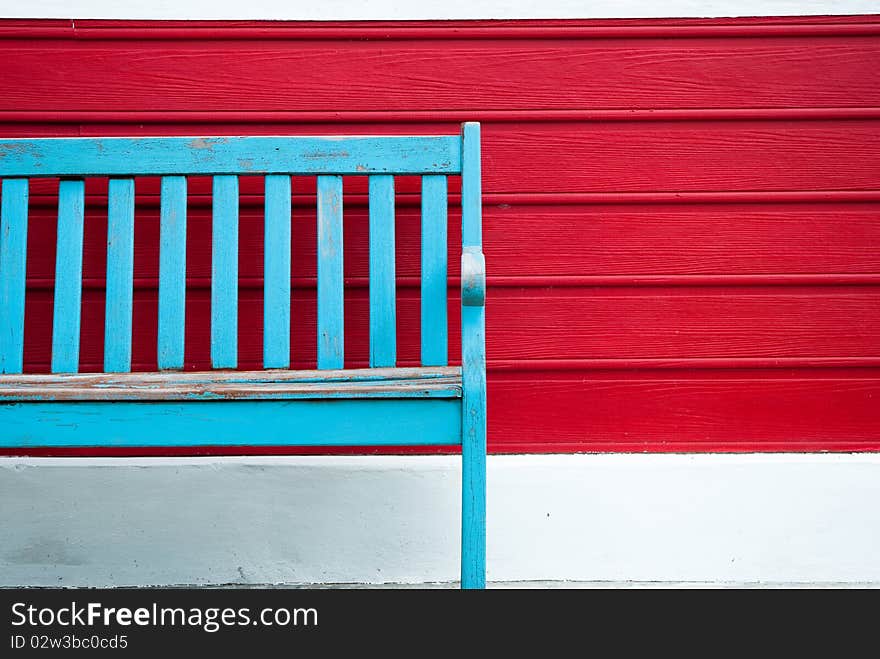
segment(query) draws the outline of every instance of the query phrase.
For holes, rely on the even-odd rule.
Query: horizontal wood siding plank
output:
[[[572,289],[569,295],[528,291],[523,295],[507,295],[494,290],[494,321],[504,328],[503,333],[487,337],[488,351],[497,359],[523,359],[565,357],[615,358],[662,357],[717,357],[856,356],[876,354],[880,339],[880,292],[873,288],[863,292],[817,292],[809,289],[796,293],[766,290],[735,291],[714,288],[711,292],[655,289],[605,290],[594,293]]]
[[[754,372],[722,380],[709,373],[633,379],[623,374],[612,378],[592,370],[540,377],[493,373],[489,374],[489,409],[505,411],[489,428],[489,441],[495,452],[631,451],[635,452],[692,451],[878,451],[876,399],[880,394],[880,372],[876,369],[825,378],[808,369],[785,372],[782,378]],[[118,445],[101,449],[27,449],[27,455],[133,455]],[[311,452],[306,448],[263,447],[252,443],[249,453],[294,454]],[[136,450],[136,454],[193,454],[195,449],[184,446],[178,449]],[[223,454],[224,450],[217,441],[212,449],[198,448],[198,454]],[[365,447],[354,447],[342,452],[364,453]],[[582,410],[591,409],[595,418],[587,419]],[[3,448],[3,454],[16,454],[15,449]],[[384,452],[402,452],[402,446]]]
[[[490,376],[488,409],[504,409],[489,428],[497,450],[514,452],[551,451],[590,450],[664,451],[725,450],[820,450],[824,445],[834,450],[878,450],[880,446],[877,430],[880,419],[876,402],[880,392],[880,380],[876,371],[865,377],[821,378],[808,373],[777,379],[765,379],[752,375],[723,380],[705,376],[692,378],[656,377],[650,380],[610,379],[598,373],[581,371],[568,378],[508,379],[501,375]]]
[[[880,105],[880,88],[877,77],[880,49],[876,37],[862,36],[736,39],[712,38],[678,41],[672,29],[667,39],[566,40],[492,40],[490,30],[479,38],[454,41],[416,38],[391,42],[354,39],[324,42],[298,40],[247,42],[200,39],[196,30],[191,40],[163,44],[161,51],[151,42],[86,43],[72,39],[47,42],[7,39],[0,41],[0,61],[4,62],[4,75],[0,80],[2,108],[43,110],[48,96],[59,111],[84,109],[155,110],[271,110],[344,108],[362,110],[414,109],[533,108],[786,107]]]
[[[804,121],[795,125],[768,121],[746,122],[708,122],[577,124],[488,125],[483,131],[484,192],[587,192],[745,190],[807,190],[830,189],[851,190],[880,188],[880,121]]]
[[[27,288],[26,263],[28,236],[28,181],[24,179],[7,179],[2,181],[0,207],[0,374],[22,373],[23,359],[25,296]]]
[[[331,398],[460,398],[462,394],[460,368],[425,369],[371,368],[331,372],[327,377],[320,376],[327,371],[293,371],[276,369],[259,371],[220,371],[180,373],[129,373],[114,375],[106,373],[66,376],[51,375],[0,376],[0,401],[24,401],[51,402],[128,400],[132,401],[286,399]]]
[[[526,286],[535,277],[600,276],[754,276],[756,282],[769,275],[880,274],[880,226],[877,203],[817,203],[805,204],[570,205],[565,207],[502,204],[484,205],[484,250],[491,261],[489,281],[518,276]],[[31,288],[50,285],[54,266],[54,209],[32,207],[28,256],[28,281]],[[209,207],[194,207],[190,198],[187,276],[190,287],[207,287],[211,274],[211,213]],[[242,205],[240,220],[240,276],[242,287],[261,286],[263,263],[263,208]],[[294,205],[292,274],[295,285],[313,285],[316,272],[316,208]],[[158,275],[159,209],[138,206],[134,275],[137,287],[155,287]],[[365,206],[346,206],[346,240],[344,245],[347,282],[363,286],[368,275],[368,214]],[[397,277],[411,280],[419,277],[420,223],[418,206],[397,209],[396,237]],[[106,216],[99,206],[87,206],[84,266],[85,286],[102,286],[104,275]],[[460,209],[450,208],[447,263],[451,277],[458,277]],[[553,252],[532,249],[533,241],[545,242],[553,240]]]
[[[748,358],[833,357],[880,357],[880,289],[874,286],[804,287],[714,287],[702,290],[687,287],[503,288],[489,289],[492,307],[487,343],[490,360]],[[187,299],[187,364],[195,368],[209,369],[210,323],[210,290],[192,290]],[[369,358],[369,318],[368,289],[360,288],[347,293],[345,301],[345,364],[366,363]],[[25,314],[32,319],[25,340],[25,371],[46,360],[50,335],[51,292],[41,290],[30,293]],[[316,292],[294,289],[291,312],[299,321],[292,327],[292,345],[301,346],[294,358],[296,369],[315,362]],[[400,364],[419,363],[420,306],[417,287],[401,293],[398,302],[398,355]],[[133,344],[133,362],[155,364],[155,292],[135,291],[134,312],[143,327]],[[82,361],[100,365],[103,292],[94,290],[84,291]],[[259,368],[263,356],[260,323],[252,323],[239,347],[239,368]],[[262,289],[243,289],[238,305],[240,322],[262,316]],[[449,314],[450,355],[457,360],[460,353],[460,312],[458,296],[450,296]]]
[[[317,276],[316,323],[308,323],[310,328],[317,328],[317,364],[320,369],[343,369],[345,354],[344,341],[345,337],[343,207],[343,182],[340,176],[323,176],[318,178],[317,219]],[[295,346],[301,345],[299,341],[294,341]]]
[[[813,119],[793,122],[781,120],[628,122],[542,122],[485,123],[482,129],[483,191],[486,195],[520,193],[592,193],[832,190],[880,190],[880,119]],[[273,125],[158,124],[136,129],[147,134],[207,135],[299,133],[303,135],[369,133],[408,134],[437,134],[457,132],[456,122],[420,124],[374,125],[353,124]],[[400,164],[405,173],[433,167],[440,172],[457,171],[459,162],[426,157]],[[153,171],[186,164],[190,171],[230,170],[245,171],[236,158],[223,166],[187,163],[160,163],[150,166]],[[131,134],[130,123],[112,127],[101,125],[90,127],[93,134]],[[360,162],[353,153],[341,169],[352,174]],[[418,192],[416,180],[398,188],[399,193]],[[257,173],[276,163],[254,161],[251,171]],[[316,171],[316,166],[305,163],[301,171]],[[255,193],[262,193],[261,185],[253,184]],[[457,192],[457,178],[449,191]],[[366,193],[365,179],[358,190]],[[310,188],[295,186],[305,193]]]

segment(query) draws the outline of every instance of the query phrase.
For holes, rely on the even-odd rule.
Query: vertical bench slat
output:
[[[114,178],[109,180],[108,195],[108,220],[104,368],[104,372],[129,372],[131,367],[133,285],[134,212],[135,190],[133,178]]]
[[[57,233],[57,252],[55,278],[52,353],[52,373],[74,373],[78,371],[79,359],[82,284],[82,260],[84,217],[84,180],[61,180],[59,187],[59,203]]]
[[[291,180],[289,175],[266,175],[265,180],[264,272],[264,317],[263,362],[264,368],[290,368],[290,304],[291,282]]]
[[[318,320],[318,339],[317,360],[319,369],[339,369],[344,367],[344,334],[343,245],[343,197],[342,176],[322,175],[317,177],[318,241],[317,288]]]
[[[237,364],[238,269],[238,238],[239,200],[238,175],[220,175],[213,178],[212,261],[211,315],[211,359],[213,368],[235,368]]]
[[[421,240],[421,361],[424,366],[444,366],[448,364],[447,310],[447,177],[442,175],[427,175],[422,177]]]
[[[159,370],[182,369],[184,364],[185,326],[187,197],[187,180],[185,176],[164,176],[161,182],[159,292],[158,314],[158,338],[157,353]]]
[[[26,276],[26,258],[29,188],[27,179],[6,178],[2,183],[2,207],[0,211],[0,374],[17,374],[23,371],[23,353]]]
[[[370,329],[370,367],[393,367],[396,363],[396,288],[395,265],[395,199],[393,175],[374,175],[369,177],[369,307]]]

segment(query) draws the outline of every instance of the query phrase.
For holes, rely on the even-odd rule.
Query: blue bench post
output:
[[[462,237],[463,249],[461,270],[463,411],[462,416],[462,557],[461,583],[463,588],[485,588],[486,518],[486,428],[485,319],[485,263],[482,251],[482,223],[480,126],[476,123],[466,123],[463,127],[462,154]]]
[[[364,137],[61,138],[0,140],[0,428],[0,447],[321,446],[462,446],[461,583],[463,588],[485,587],[486,481],[485,269],[481,233],[480,125],[467,122],[459,135]],[[23,374],[23,361],[29,178],[60,177],[51,366],[52,374]],[[291,284],[291,178],[294,174],[317,176],[317,370],[290,370]],[[213,177],[210,372],[185,371],[187,177],[191,175]],[[135,194],[137,176],[161,176],[157,372],[132,372]],[[263,359],[261,371],[238,370],[239,176],[265,177]],[[395,175],[420,175],[422,180],[421,291],[421,365],[398,367],[395,250]],[[345,369],[343,176],[369,176],[369,369]],[[86,177],[109,176],[104,364],[102,373],[79,373]],[[448,176],[462,176],[462,366],[449,366],[447,315]]]

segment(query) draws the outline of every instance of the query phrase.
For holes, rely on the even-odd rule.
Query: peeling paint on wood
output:
[[[176,400],[221,399],[270,399],[331,397],[336,398],[357,398],[380,397],[395,398],[424,397],[461,398],[461,369],[457,367],[440,368],[380,368],[319,371],[293,371],[289,370],[134,373],[99,373],[93,374],[0,376],[0,401]]]
[[[4,430],[0,441],[6,447],[62,446],[252,446],[256,445],[317,446],[460,445],[461,404],[459,400],[438,398],[418,399],[375,398],[371,399],[169,401],[157,402],[28,402],[0,404],[0,425]]]

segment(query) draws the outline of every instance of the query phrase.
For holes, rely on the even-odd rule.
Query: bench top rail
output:
[[[461,172],[461,137],[441,136],[273,137],[193,137],[0,139],[0,177],[115,176],[168,175],[173,174],[206,175],[232,174],[253,175],[278,173],[295,174],[456,174]]]

